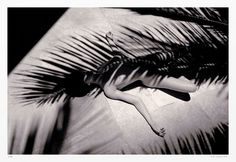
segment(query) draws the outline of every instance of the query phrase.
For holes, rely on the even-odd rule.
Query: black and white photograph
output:
[[[229,71],[229,7],[164,7],[155,6],[151,7],[7,7],[7,38],[8,73],[7,80],[8,85],[7,118],[7,155],[31,154],[44,155],[85,155],[119,155],[123,154],[134,155],[167,155],[229,155],[229,112],[228,93]]]

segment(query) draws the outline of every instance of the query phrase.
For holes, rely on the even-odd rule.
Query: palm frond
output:
[[[114,34],[114,45],[118,50],[121,59],[114,59],[117,52],[112,51],[111,46],[106,38],[106,32],[87,30],[86,36],[75,32],[62,40],[58,40],[53,47],[42,51],[44,57],[38,60],[41,64],[30,65],[28,70],[23,69],[14,73],[19,76],[17,91],[13,94],[24,104],[36,104],[42,106],[47,103],[53,106],[63,100],[63,112],[53,111],[51,115],[40,119],[41,128],[36,127],[32,132],[28,133],[30,142],[25,139],[18,143],[16,137],[21,136],[21,126],[13,133],[10,153],[15,153],[18,148],[19,152],[32,153],[111,153],[161,153],[165,154],[184,153],[215,153],[211,146],[214,144],[215,132],[227,133],[227,103],[223,97],[219,97],[216,90],[213,94],[204,94],[210,98],[198,98],[199,104],[195,104],[196,100],[191,100],[184,106],[178,102],[178,106],[159,109],[153,114],[158,115],[157,121],[169,130],[168,135],[163,139],[156,136],[136,113],[128,106],[120,103],[115,106],[103,94],[95,96],[102,90],[98,87],[84,84],[84,75],[91,73],[105,74],[106,71],[113,70],[121,63],[128,65],[132,64],[134,68],[148,69],[151,73],[176,77],[183,76],[193,80],[200,85],[206,85],[206,83],[228,83],[228,44],[227,19],[220,14],[217,9],[195,8],[160,8],[158,9],[150,9],[146,15],[137,14],[119,23],[118,19],[111,20]],[[60,115],[65,113],[71,114],[62,119]],[[153,103],[158,101],[158,97],[153,99]],[[133,127],[134,124],[139,125],[137,129]],[[71,112],[64,112],[71,108]],[[130,120],[123,119],[130,116]],[[30,126],[26,125],[26,132]],[[58,125],[62,125],[61,132]],[[138,8],[137,12],[143,14]],[[135,95],[141,94],[139,90]],[[73,97],[77,99],[68,101]],[[200,105],[204,101],[206,105]],[[121,119],[126,120],[123,124]],[[21,148],[17,146],[28,146]],[[60,122],[65,120],[65,124]]]
[[[216,82],[221,81],[227,82],[227,54],[228,43],[227,34],[219,29],[215,28],[215,24],[198,24],[194,22],[180,21],[158,17],[147,17],[138,16],[135,24],[115,24],[119,29],[114,37],[116,41],[116,45],[119,50],[121,55],[125,56],[119,62],[136,64],[136,67],[148,68],[152,73],[164,76],[172,76],[177,77],[184,76],[190,79],[195,79],[196,84],[200,84],[209,79]],[[60,69],[59,72],[50,68],[35,66],[35,71],[20,73],[17,75],[23,75],[27,77],[32,86],[22,88],[25,90],[18,95],[27,102],[35,101],[40,104],[45,103],[53,103],[58,100],[63,96],[64,92],[68,95],[66,99],[75,96],[84,96],[96,87],[90,87],[83,82],[83,76],[89,71],[99,73],[99,69],[114,69],[117,65],[117,61],[111,60],[116,53],[112,53],[111,47],[106,38],[105,33],[101,33],[90,31],[89,36],[85,36],[75,33],[60,41],[51,49],[45,51],[50,54],[50,58],[41,59],[41,61],[52,66]],[[210,20],[224,23],[223,18],[221,19],[219,14],[213,9],[184,9],[157,9],[158,12],[167,12],[171,14],[176,13],[176,16],[185,13],[189,16],[196,14],[198,18],[210,21]]]
[[[92,33],[93,37],[89,39],[83,36],[75,34],[71,36],[66,40],[60,41],[54,48],[49,50],[44,51],[49,54],[49,58],[40,59],[40,61],[50,66],[46,67],[35,65],[29,65],[31,66],[30,70],[25,70],[13,73],[16,75],[20,75],[24,77],[17,82],[24,83],[30,83],[28,86],[18,87],[23,90],[18,94],[18,93],[15,94],[22,102],[27,104],[34,103],[41,105],[45,103],[52,103],[57,102],[63,97],[65,102],[72,97],[78,97],[83,96],[87,94],[96,87],[89,86],[83,82],[84,76],[87,72],[91,71],[95,71],[100,66],[111,57],[111,50],[107,43],[103,40],[106,38],[100,34],[96,33]]]
[[[187,7],[189,8],[131,8],[129,9],[143,15],[151,15],[160,16],[176,20],[183,21],[192,22],[203,25],[213,25],[217,28],[220,28],[225,30],[226,31],[228,25],[228,21],[226,16],[228,11],[227,8],[193,8]],[[223,9],[223,14],[222,12]]]
[[[214,26],[206,26],[188,22],[181,22],[174,20],[168,20],[154,17],[147,17],[154,20],[148,22],[143,25],[142,19],[134,24],[128,26],[120,25],[121,31],[116,36],[118,46],[124,55],[130,54],[135,55],[130,57],[148,56],[155,55],[156,59],[153,57],[150,59],[158,65],[167,67],[166,72],[167,75],[179,77],[179,76],[184,75],[190,79],[194,79],[199,84],[209,79],[217,81],[223,81],[227,82],[228,60],[228,43],[227,34],[226,34],[220,30],[215,29]]]

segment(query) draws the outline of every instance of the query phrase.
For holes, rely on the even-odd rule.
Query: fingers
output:
[[[197,86],[187,79],[183,77],[176,79],[178,78],[169,77],[167,77],[165,78],[158,83],[157,87],[162,88],[164,88],[177,91],[186,93],[191,92],[195,92],[197,90]]]

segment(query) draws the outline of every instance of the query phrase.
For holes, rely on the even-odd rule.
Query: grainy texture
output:
[[[14,154],[29,153],[57,153],[70,154],[93,153],[97,154],[124,153],[182,153],[181,148],[187,147],[190,153],[201,153],[205,150],[211,153],[211,140],[214,133],[212,130],[216,128],[224,132],[223,126],[228,124],[228,109],[227,88],[221,83],[215,84],[208,86],[209,82],[202,84],[197,92],[190,94],[191,100],[187,102],[180,100],[165,93],[159,90],[153,91],[147,88],[142,89],[138,88],[133,89],[127,92],[139,96],[149,108],[155,118],[157,123],[166,128],[167,133],[164,139],[154,134],[143,118],[136,110],[133,106],[118,101],[114,101],[106,98],[102,92],[94,100],[93,96],[87,97],[78,97],[65,104],[60,101],[52,106],[47,105],[37,108],[36,104],[26,105],[19,104],[15,97],[12,95],[19,83],[15,83],[15,80],[23,76],[9,74],[9,91],[8,110],[9,152]],[[69,9],[29,53],[16,68],[15,71],[22,69],[33,70],[34,67],[29,66],[25,64],[38,64],[44,66],[49,66],[39,61],[38,62],[33,58],[44,58],[49,56],[43,50],[54,46],[58,39],[62,39],[76,31],[82,35],[90,36],[85,31],[90,29],[98,31],[105,34],[107,31],[111,31],[118,36],[117,30],[112,21],[133,25],[134,22],[128,22],[135,13],[124,9],[113,9],[93,8],[79,9]],[[29,138],[33,141],[33,146],[30,148]],[[201,146],[202,141],[205,145]]]

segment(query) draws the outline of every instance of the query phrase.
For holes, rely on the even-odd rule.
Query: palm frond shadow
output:
[[[32,129],[29,134],[27,138],[26,136],[27,141],[25,145],[25,150],[24,148],[23,154],[31,154],[33,153],[34,143],[35,145],[36,136],[38,131],[38,127],[36,127]],[[10,153],[12,153],[11,151]]]
[[[223,125],[223,129],[221,131],[215,128],[213,131],[214,133],[214,138],[211,137],[213,136],[207,135],[206,137],[202,137],[204,133],[200,131],[201,132],[197,135],[197,139],[192,136],[192,140],[184,139],[178,137],[178,142],[170,145],[169,138],[168,140],[164,140],[164,144],[163,144],[161,149],[160,150],[160,146],[153,144],[149,144],[149,145],[145,147],[141,147],[142,153],[143,154],[228,154],[228,142],[224,142],[228,140],[228,125]],[[205,138],[207,138],[208,141],[209,139],[209,146],[205,145],[207,143]],[[125,154],[125,150],[121,153]]]
[[[57,117],[55,125],[52,131],[51,135],[48,136],[46,143],[43,150],[43,154],[59,154],[61,150],[67,131],[68,128],[71,110],[69,102],[66,102],[63,106],[59,112],[58,116]]]
[[[48,133],[47,131],[44,132],[47,136],[45,144],[43,146],[42,150],[42,154],[59,154],[61,150],[65,136],[67,132],[70,116],[70,110],[71,110],[69,102],[67,102],[62,106],[64,107],[59,107],[59,111],[55,120],[54,126],[52,126],[52,131],[51,129]],[[40,123],[37,123],[35,126],[31,125],[32,127],[28,133],[28,137],[22,137],[26,139],[25,145],[23,147],[25,148],[22,150],[22,154],[33,154],[36,148],[35,149],[35,144],[37,136],[39,133],[39,127]],[[17,135],[16,131],[14,131],[12,137],[10,141],[9,154],[13,154],[15,150],[13,150],[15,138]]]

